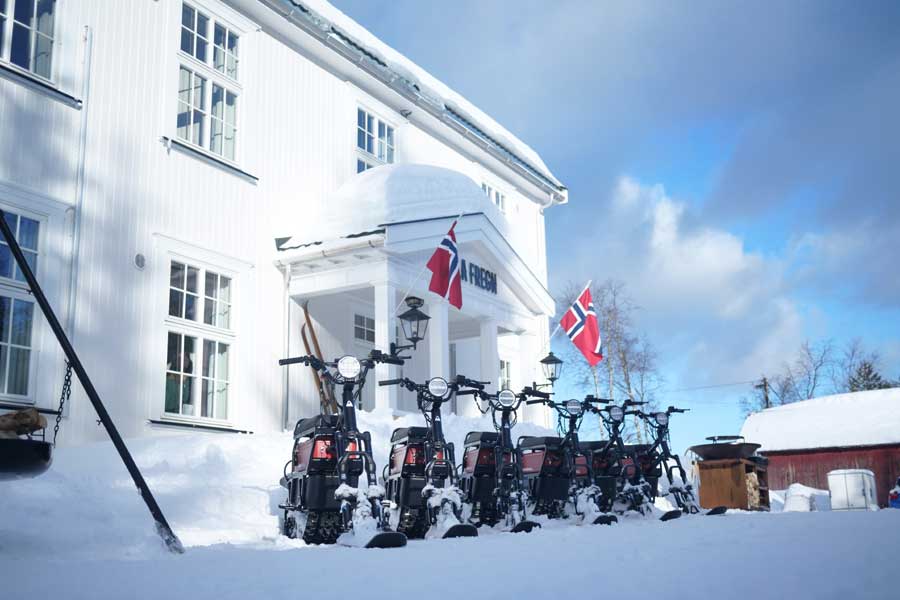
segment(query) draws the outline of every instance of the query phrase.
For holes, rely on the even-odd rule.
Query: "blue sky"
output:
[[[900,379],[900,280],[897,263],[900,234],[900,187],[895,176],[900,160],[900,3],[795,1],[784,3],[691,2],[462,1],[450,3],[409,0],[334,0],[337,7],[469,99],[532,146],[570,190],[570,205],[547,211],[551,289],[560,290],[567,282],[611,277],[624,281],[640,306],[639,323],[659,349],[669,390],[752,379],[786,361],[804,339],[859,337],[881,355],[884,375]],[[693,408],[674,429],[675,447],[682,448],[712,434],[737,433],[742,419],[738,401],[746,386],[664,395],[660,400]]]

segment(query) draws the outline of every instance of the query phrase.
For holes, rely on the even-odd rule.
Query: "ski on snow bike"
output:
[[[611,524],[617,521],[616,516],[602,514],[599,487],[593,483],[594,479],[589,456],[580,446],[578,431],[585,412],[595,404],[611,402],[608,400],[589,397],[583,400],[571,400],[560,402],[542,398],[527,400],[525,404],[543,404],[557,411],[557,431],[563,437],[520,437],[517,444],[522,460],[522,470],[533,508],[532,515],[546,515],[550,518],[566,518],[565,505],[571,501],[577,515],[583,516],[583,522],[595,524]]]
[[[478,388],[460,391],[457,395],[474,395],[479,410],[484,414],[491,410],[495,432],[469,432],[466,437],[460,483],[466,501],[473,508],[469,519],[477,526],[485,525],[492,527],[502,521],[505,528],[514,533],[531,531],[541,525],[527,518],[528,493],[524,483],[521,465],[521,456],[512,443],[511,431],[516,421],[516,412],[523,401],[530,397],[549,398],[549,394],[526,387],[519,395],[506,388],[496,394],[489,394]],[[479,398],[488,404],[483,410],[478,402]]]
[[[640,465],[646,476],[647,472],[652,472],[658,476],[664,471],[669,484],[667,495],[671,496],[675,503],[684,514],[698,514],[701,510],[694,495],[692,486],[688,480],[686,472],[679,457],[671,452],[669,441],[669,422],[672,414],[683,413],[690,410],[669,406],[667,410],[653,413],[647,413],[637,410],[638,415],[655,429],[655,439],[640,456]],[[727,507],[719,506],[707,511],[707,515],[720,515],[726,513]],[[676,482],[672,474],[676,468],[680,477],[680,483]]]
[[[626,399],[622,406],[613,405],[600,409],[589,404],[589,411],[599,415],[609,435],[608,441],[592,442],[581,442],[581,446],[585,452],[590,452],[594,481],[601,489],[603,501],[602,512],[614,512],[620,514],[636,513],[645,516],[652,513],[653,497],[650,485],[643,476],[635,450],[625,445],[621,431],[626,416],[639,413],[628,408],[645,403]],[[682,516],[681,510],[672,510],[662,515],[661,520],[666,521]]]
[[[340,415],[318,415],[297,421],[294,431],[294,442],[291,460],[286,463],[281,483],[287,490],[287,500],[279,506],[283,511],[282,533],[290,538],[300,537],[307,543],[336,544],[384,548],[405,546],[407,539],[404,534],[390,530],[388,516],[381,505],[385,490],[377,482],[370,433],[358,431],[355,402],[360,396],[369,370],[379,363],[403,365],[403,358],[373,350],[368,357],[361,359],[346,355],[334,362],[326,363],[310,355],[280,360],[279,365],[305,364],[317,370],[328,384],[339,386],[342,390]],[[359,487],[361,475],[366,477],[366,487]]]
[[[477,536],[477,529],[471,524],[463,523],[462,508],[462,492],[458,487],[454,445],[445,441],[440,407],[462,388],[483,385],[459,375],[451,384],[439,376],[421,385],[407,378],[379,381],[379,386],[398,385],[416,394],[417,406],[424,416],[426,427],[407,427],[393,430],[389,462],[384,468],[383,476],[387,497],[392,507],[392,523],[396,523],[396,529],[410,538],[437,537],[445,538]]]

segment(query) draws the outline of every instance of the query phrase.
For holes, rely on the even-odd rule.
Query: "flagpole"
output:
[[[428,264],[426,263],[419,272],[402,296],[400,301],[393,312],[395,316],[402,306],[409,293],[421,278],[427,268]],[[461,220],[465,213],[463,210],[454,220],[452,227]]]

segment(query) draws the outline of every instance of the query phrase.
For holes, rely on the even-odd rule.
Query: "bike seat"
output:
[[[519,439],[519,448],[524,449],[553,448],[559,448],[562,443],[562,438],[556,437],[525,436]]]
[[[391,443],[397,443],[408,439],[411,441],[424,441],[427,437],[429,428],[412,426],[394,430],[391,439]]]
[[[294,438],[297,439],[303,437],[311,437],[317,429],[333,429],[337,427],[339,417],[336,415],[317,415],[312,417],[301,419],[296,423],[294,431]]]
[[[495,432],[479,431],[474,432],[469,432],[466,436],[465,441],[465,445],[472,445],[477,443],[492,444],[498,443],[500,438],[499,433]]]

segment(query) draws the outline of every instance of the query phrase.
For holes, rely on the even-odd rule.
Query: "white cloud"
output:
[[[662,351],[663,357],[689,371],[680,375],[688,383],[744,380],[753,378],[776,366],[794,351],[803,337],[803,321],[797,305],[785,293],[783,261],[746,250],[740,238],[724,230],[691,224],[688,206],[667,195],[663,186],[646,184],[624,176],[619,181],[609,201],[601,204],[596,216],[601,224],[597,237],[582,245],[576,255],[593,259],[576,267],[580,275],[592,275],[597,279],[612,278],[624,281],[641,307],[640,321]]]

